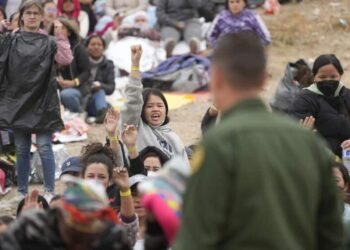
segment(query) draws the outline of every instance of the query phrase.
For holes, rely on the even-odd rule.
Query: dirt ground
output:
[[[270,78],[268,87],[262,96],[267,103],[273,95],[279,80],[282,77],[287,63],[303,58],[310,62],[319,55],[325,53],[333,53],[337,55],[341,61],[346,72],[348,71],[350,66],[350,0],[305,0],[298,4],[294,3],[287,5],[283,5],[279,14],[275,15],[266,15],[262,14],[262,9],[258,11],[266,22],[271,32],[273,41],[272,45],[268,48],[269,56],[269,67],[268,67]],[[202,101],[187,105],[179,109],[170,112],[171,121],[170,125],[175,132],[177,132],[186,145],[194,144],[200,140],[200,121],[205,111],[210,104],[209,101]],[[14,207],[7,202],[16,195],[14,189],[11,193],[0,199],[0,214],[10,214],[14,212]],[[94,141],[103,141],[105,136],[102,126],[92,126],[89,132],[89,142]],[[68,145],[69,152],[73,155],[78,154],[83,143],[74,143]],[[345,85],[350,86],[350,74],[345,72],[342,80]],[[58,184],[57,192],[62,189],[62,185]]]

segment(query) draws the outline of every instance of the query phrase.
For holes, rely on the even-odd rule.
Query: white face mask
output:
[[[147,176],[150,177],[154,177],[158,176],[158,173],[153,171],[148,171],[148,172]]]

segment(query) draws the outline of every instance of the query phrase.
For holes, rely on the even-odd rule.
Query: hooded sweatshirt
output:
[[[184,159],[188,160],[184,145],[178,135],[174,132],[171,129],[168,125],[164,125],[156,127],[152,127],[144,122],[141,117],[143,104],[144,104],[143,98],[142,96],[143,86],[140,79],[130,78],[129,82],[126,87],[125,92],[127,100],[126,109],[122,113],[122,124],[136,125],[138,128],[137,148],[140,152],[143,149],[148,146],[153,146],[157,147],[163,151],[169,158],[173,158],[176,155],[182,155]]]
[[[330,148],[335,154],[341,157],[342,154],[341,143],[350,138],[350,90],[340,84],[333,97],[326,97],[320,92],[315,84],[313,84],[298,95],[290,109],[290,114],[298,119],[304,119],[309,116],[313,116],[315,119],[315,128],[320,135],[327,141]]]

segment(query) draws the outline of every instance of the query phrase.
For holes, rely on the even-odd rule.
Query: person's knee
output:
[[[38,151],[41,157],[51,155],[52,151],[52,147],[51,142],[44,142],[46,143],[42,143],[38,145]]]

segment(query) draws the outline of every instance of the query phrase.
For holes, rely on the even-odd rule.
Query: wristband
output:
[[[119,140],[118,136],[116,135],[114,136],[108,137],[111,142],[118,142]]]
[[[140,67],[138,66],[132,66],[131,70],[134,71],[140,71]]]
[[[131,190],[129,189],[125,192],[120,191],[120,196],[123,197],[127,197],[131,196]]]
[[[75,78],[74,81],[75,83],[75,87],[78,87],[80,84],[80,80],[77,78]]]
[[[136,146],[131,146],[133,147],[127,147],[128,151],[130,154],[135,153],[137,153],[137,149]]]

